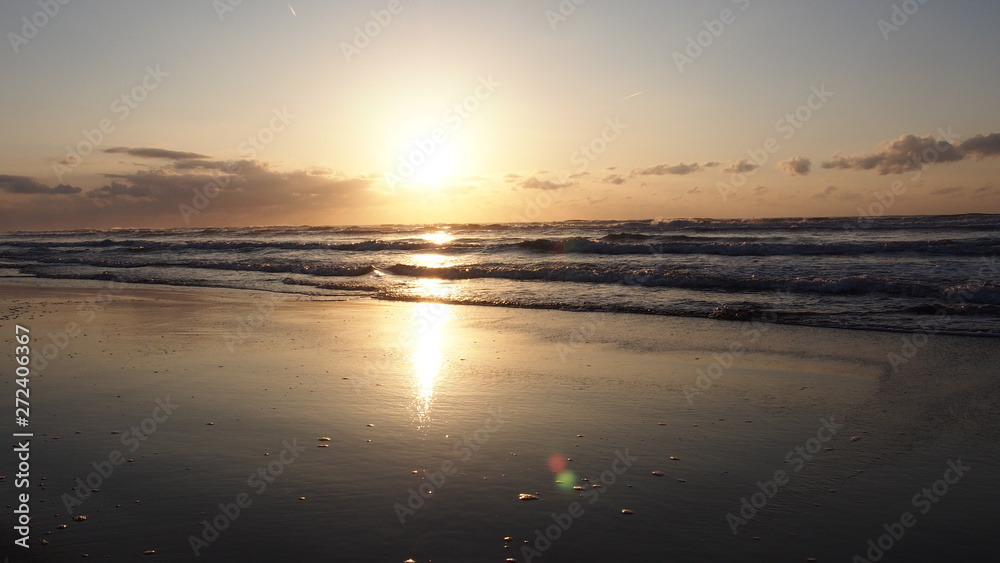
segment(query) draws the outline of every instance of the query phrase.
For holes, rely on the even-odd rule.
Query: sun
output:
[[[450,178],[454,177],[454,167],[455,161],[453,149],[449,146],[440,146],[435,152],[419,165],[415,165],[413,173],[406,179],[407,183],[419,188],[427,189],[440,188],[444,186]]]

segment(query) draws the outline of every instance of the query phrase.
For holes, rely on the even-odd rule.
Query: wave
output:
[[[46,242],[20,241],[9,241],[2,243],[2,246],[33,249],[42,252],[46,252],[53,248],[118,248],[134,252],[162,251],[167,252],[179,252],[195,250],[244,251],[273,249],[278,250],[318,250],[341,251],[409,251],[439,249],[441,245],[426,241],[414,241],[410,240],[390,241],[375,239],[350,243],[340,243],[309,241],[280,241],[242,240],[221,241],[217,240],[199,241],[170,242],[150,240],[118,240],[105,239],[101,240]],[[454,248],[464,248],[469,243],[461,242],[447,246]]]
[[[901,241],[844,243],[765,243],[742,240],[738,242],[649,242],[645,244],[634,244],[598,241],[577,237],[558,239],[537,239],[520,242],[512,245],[519,249],[533,252],[620,255],[668,254],[673,255],[772,256],[805,256],[812,255],[835,256],[856,256],[866,254],[905,253],[909,252],[916,253],[978,256],[996,254],[1000,249],[1000,239],[993,238],[968,240],[957,243],[951,240],[925,241]],[[619,236],[616,240],[626,240]]]
[[[636,286],[733,292],[767,292],[810,293],[824,295],[880,295],[908,297],[934,297],[946,301],[991,304],[1000,304],[1000,286],[990,283],[970,284],[959,287],[943,287],[929,283],[907,281],[863,275],[834,278],[790,278],[736,277],[717,275],[695,275],[648,269],[638,270],[585,268],[568,266],[551,267],[517,268],[505,266],[460,266],[436,268],[402,264],[397,264],[386,269],[396,275],[418,278],[465,280],[491,278],[524,281],[540,281],[632,285]]]

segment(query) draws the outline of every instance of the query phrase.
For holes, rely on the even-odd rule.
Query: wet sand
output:
[[[1,283],[0,346],[12,367],[15,323],[30,328],[36,353],[31,389],[30,549],[18,548],[10,525],[1,553],[18,562],[91,558],[133,561],[152,549],[151,560],[262,561],[619,561],[664,558],[681,561],[852,561],[968,560],[995,552],[991,521],[1000,451],[998,344],[994,339],[935,336],[905,349],[904,335],[661,317],[363,301],[337,302],[228,290],[110,285],[98,282],[50,282],[16,277]],[[15,453],[0,458],[2,503],[11,523],[16,505]],[[893,370],[886,354],[913,355]],[[2,392],[13,397],[17,383],[6,376]],[[18,431],[8,406],[8,431]]]

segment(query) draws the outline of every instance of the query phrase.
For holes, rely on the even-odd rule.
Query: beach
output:
[[[756,2],[419,1],[155,2],[0,1],[6,40],[0,148],[0,392],[9,447],[0,457],[1,563],[78,561],[454,563],[683,562],[961,563],[997,560],[996,508],[1000,493],[1000,133],[995,92],[1000,1]],[[948,96],[925,86],[931,76],[948,86]]]
[[[16,453],[5,455],[0,485],[9,514],[18,508],[17,494],[30,492],[30,550],[6,548],[17,562],[91,558],[175,560],[516,561],[618,561],[665,557],[681,561],[858,561],[963,561],[994,552],[990,521],[1000,454],[997,409],[1000,393],[993,368],[1000,354],[995,338],[848,330],[645,315],[322,298],[227,289],[140,286],[103,281],[10,279],[3,282],[2,344],[13,358],[17,324],[31,331],[30,425],[11,432],[31,432],[29,488],[16,488]],[[2,382],[8,397],[18,388],[12,375]]]

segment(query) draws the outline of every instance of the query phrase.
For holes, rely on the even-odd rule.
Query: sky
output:
[[[0,231],[94,228],[447,223],[698,217],[774,217],[1000,213],[1000,5],[994,0],[649,0],[360,0],[351,2],[236,0],[145,1],[10,0],[0,3],[0,131]]]

